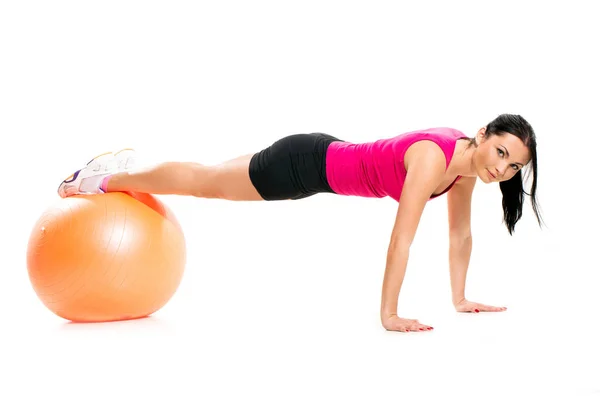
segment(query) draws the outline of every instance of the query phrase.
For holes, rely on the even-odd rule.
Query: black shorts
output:
[[[251,159],[249,168],[250,178],[253,184],[264,200],[295,200],[305,198],[318,193],[334,193],[327,181],[326,174],[326,155],[327,149],[332,142],[341,140],[329,135],[320,133],[290,135],[275,142],[270,146],[255,154]]]

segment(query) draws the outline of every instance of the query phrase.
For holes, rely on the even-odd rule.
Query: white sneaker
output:
[[[117,170],[120,172],[130,171],[135,167],[136,161],[136,157],[135,150],[130,148],[126,148],[119,151],[114,154],[117,166]]]
[[[104,193],[101,187],[102,182],[105,177],[112,174],[129,170],[135,165],[135,153],[133,149],[124,149],[116,153],[104,153],[94,158],[83,168],[74,173],[66,179],[59,185],[58,192],[59,196],[63,198],[76,195],[87,194],[97,194]]]

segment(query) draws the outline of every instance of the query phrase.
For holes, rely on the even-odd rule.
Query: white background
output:
[[[251,399],[496,398],[600,398],[598,211],[597,197],[599,132],[598,23],[591,2],[472,2],[194,1],[120,1],[4,1],[0,7],[0,130],[2,137],[2,211],[0,287],[0,398],[121,399],[140,398]],[[184,280],[173,299],[151,318],[132,322],[86,325],[70,324],[46,310],[29,284],[25,255],[31,228],[44,210],[59,199],[55,192],[59,182],[98,153],[133,146],[145,164],[176,159],[212,164],[262,149],[288,133],[325,132],[349,141],[370,141],[421,128],[451,125],[470,136],[502,112],[522,114],[535,128],[539,143],[539,197],[547,227],[540,229],[535,223],[529,202],[512,238],[501,223],[501,196],[497,185],[478,184],[474,196],[473,224],[474,244],[467,285],[468,299],[509,308],[504,314],[457,314],[452,307],[448,280],[446,196],[429,203],[412,248],[406,278],[400,296],[400,314],[434,326],[433,332],[404,334],[384,331],[379,322],[380,288],[396,203],[390,199],[363,199],[324,195],[296,202],[242,203],[163,196],[184,227],[189,254]]]

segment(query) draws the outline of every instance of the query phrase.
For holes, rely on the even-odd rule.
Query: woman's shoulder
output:
[[[425,164],[433,166],[434,165],[445,165],[447,168],[447,156],[444,148],[434,141],[428,140],[419,140],[413,142],[406,150],[403,159],[404,166],[407,171],[410,169],[411,165],[421,165]]]
[[[457,140],[466,136],[460,131],[456,129],[443,127],[416,131],[406,133],[403,137],[405,142],[404,151],[404,166],[408,169],[411,164],[415,162],[425,162],[433,164],[443,163],[447,169],[452,157]]]
[[[442,140],[442,141],[447,140],[454,141],[460,138],[465,138],[469,137],[461,131],[457,129],[449,127],[434,127],[420,130],[416,130],[408,132],[398,135],[399,138],[421,138],[426,139],[426,138]]]

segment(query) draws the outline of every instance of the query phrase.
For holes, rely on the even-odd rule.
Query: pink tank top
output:
[[[451,128],[433,128],[429,129],[409,132],[390,138],[367,143],[334,142],[329,145],[326,156],[326,170],[327,180],[334,192],[341,195],[381,198],[387,196],[399,201],[406,174],[406,170],[404,166],[404,155],[410,145],[421,140],[430,140],[438,144],[446,155],[446,169],[452,158],[456,143],[459,138],[468,138],[462,132]],[[458,178],[441,193],[430,198],[438,197],[450,190]]]

